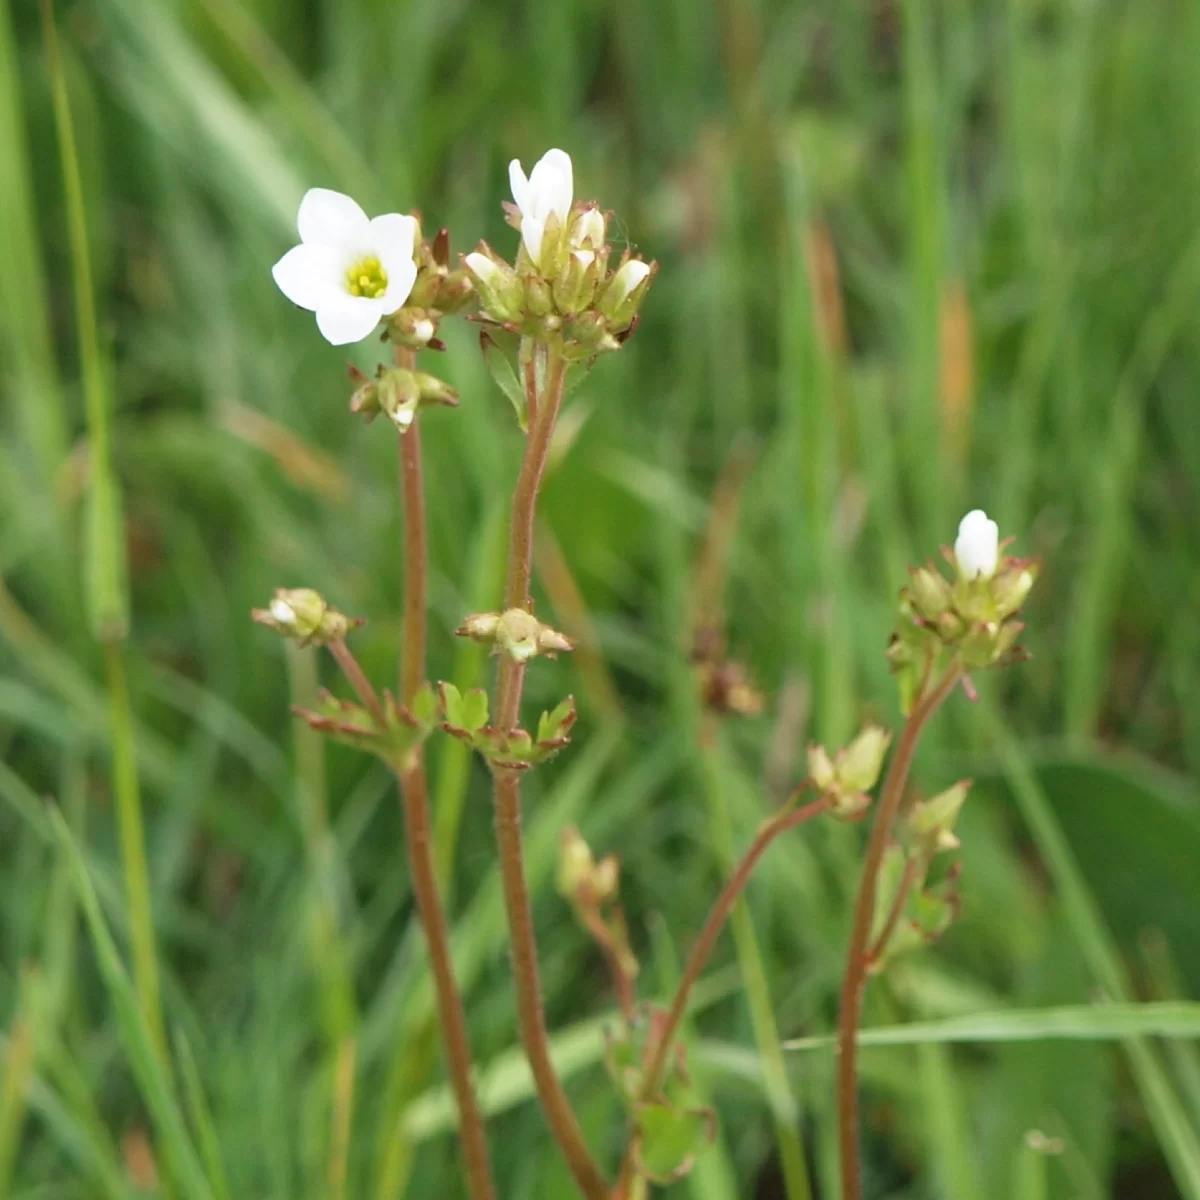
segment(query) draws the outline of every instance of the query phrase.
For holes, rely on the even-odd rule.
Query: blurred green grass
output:
[[[1120,987],[1149,1000],[1200,997],[1200,318],[1200,6],[1090,0],[902,1],[644,0],[79,0],[58,6],[125,524],[132,616],[126,649],[166,1019],[178,1078],[156,1086],[117,961],[96,952],[102,923],[128,961],[130,934],[114,821],[104,663],[88,632],[82,506],[90,485],[68,226],[47,62],[35,4],[0,0],[0,884],[1,1192],[25,1198],[135,1197],[146,1143],[177,1194],[296,1198],[327,1196],[349,1053],[356,1065],[344,1196],[456,1195],[456,1149],[437,1113],[440,1068],[387,777],[290,727],[288,700],[315,687],[317,663],[286,658],[245,616],[277,584],[311,584],[372,621],[358,640],[365,664],[382,679],[394,669],[400,573],[391,440],[348,419],[342,362],[270,282],[306,185],[350,190],[372,211],[418,207],[465,249],[481,235],[506,248],[504,164],[560,144],[574,155],[578,192],[620,213],[619,233],[663,264],[636,337],[573,397],[576,433],[548,481],[542,515],[599,636],[608,675],[566,661],[531,674],[531,706],[574,689],[582,711],[576,747],[531,782],[527,813],[549,1012],[576,1064],[570,1084],[595,1145],[613,1156],[621,1128],[586,1026],[608,1010],[602,966],[548,886],[557,829],[570,820],[625,861],[627,902],[649,992],[666,988],[726,864],[697,766],[685,640],[693,569],[715,483],[733,446],[750,459],[725,597],[731,644],[778,703],[723,738],[718,779],[737,843],[744,842],[808,736],[838,741],[865,716],[896,717],[881,651],[906,562],[931,555],[966,507],[984,505],[1046,568],[1027,615],[1033,661],[982,684],[1022,748],[959,700],[936,723],[918,766],[926,788],[969,773],[980,781],[964,819],[964,916],[946,940],[872,992],[870,1024],[1082,1003]],[[877,1049],[866,1055],[868,1184],[874,1197],[1191,1197],[1200,1061],[1187,1040],[1119,1055],[1105,1042],[989,1043]],[[434,749],[441,862],[452,884],[456,950],[480,1060],[495,1061],[492,1139],[505,1198],[568,1195],[568,1183],[521,1081],[482,774],[454,744]],[[464,405],[428,418],[434,674],[467,683],[485,666],[449,634],[464,613],[499,595],[498,527],[519,448],[507,403],[486,378],[470,328],[453,328],[444,366]],[[748,902],[783,1037],[827,1033],[832,1023],[858,834],[820,829],[792,836],[764,862]],[[729,938],[695,1023],[699,1072],[721,1115],[721,1143],[672,1195],[783,1196],[774,1132]],[[829,1058],[787,1058],[818,1195],[834,1196]],[[546,612],[571,601],[551,556],[542,563]],[[95,887],[85,938],[71,874]],[[72,833],[46,818],[51,795]]]

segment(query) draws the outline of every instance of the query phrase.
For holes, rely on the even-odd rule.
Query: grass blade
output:
[[[121,1039],[133,1072],[156,1129],[172,1176],[186,1200],[214,1200],[175,1095],[171,1080],[154,1033],[121,962],[118,950],[101,912],[100,903],[74,839],[61,815],[55,810],[50,817],[62,853],[69,863],[76,893],[84,913],[102,977],[116,1016]]]

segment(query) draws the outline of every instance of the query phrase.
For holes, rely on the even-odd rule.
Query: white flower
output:
[[[521,227],[523,241],[532,261],[539,265],[543,238],[547,221],[553,213],[564,226],[568,219],[573,199],[573,175],[571,159],[563,150],[551,149],[538,161],[527,178],[518,159],[512,160],[508,169],[514,201],[522,216]]]
[[[413,257],[418,224],[412,216],[390,213],[370,219],[351,197],[326,189],[310,189],[301,200],[297,221],[301,243],[282,257],[272,269],[275,281],[288,300],[315,313],[319,330],[331,344],[342,345],[363,340],[374,330],[380,319],[400,309],[411,291],[418,271]]]
[[[605,301],[614,309],[619,308],[632,293],[650,274],[651,266],[645,262],[637,259],[630,259],[619,269],[609,285],[609,293]]]
[[[997,523],[989,519],[983,510],[972,510],[961,520],[954,546],[954,552],[959,571],[965,579],[989,578],[994,574],[998,563],[999,547],[999,535]]]

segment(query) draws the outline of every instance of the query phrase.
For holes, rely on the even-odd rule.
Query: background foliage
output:
[[[557,829],[574,820],[599,849],[619,851],[645,995],[665,991],[729,858],[798,767],[804,739],[844,740],[863,717],[897,717],[881,651],[906,563],[931,555],[965,508],[982,504],[1047,565],[1027,617],[1033,662],[984,682],[981,704],[950,703],[925,744],[917,780],[928,792],[968,773],[979,781],[963,821],[964,913],[940,947],[896,968],[867,1005],[872,1025],[1112,998],[1182,998],[1200,993],[1200,420],[1200,72],[1200,6],[1182,1],[489,0],[63,0],[58,15],[101,336],[80,362],[69,225],[41,24],[30,0],[0,0],[0,835],[1,1194],[61,1199],[153,1195],[155,1174],[189,1198],[456,1195],[457,1163],[390,784],[383,769],[296,730],[286,711],[326,666],[281,648],[245,616],[276,584],[311,584],[371,622],[356,643],[378,679],[394,670],[400,573],[393,445],[385,430],[348,419],[342,361],[270,282],[306,185],[349,190],[372,212],[418,206],[464,250],[482,235],[507,249],[505,163],[560,144],[575,157],[577,192],[619,212],[617,231],[663,264],[637,334],[573,398],[543,506],[540,607],[602,648],[532,673],[530,706],[575,690],[582,713],[576,745],[529,786],[527,824],[550,1019],[593,1143],[615,1155],[620,1124],[597,1056],[609,998],[601,963],[549,886]],[[866,1054],[868,1190],[878,1196],[978,1199],[1199,1195],[1200,1061],[1193,1043],[1092,1040],[1084,1012],[1070,1041],[931,1043]],[[742,975],[758,950],[784,1037],[830,1030],[861,830],[819,828],[792,834],[770,854],[748,897],[756,941],[724,939],[694,1025],[693,1062],[721,1117],[721,1138],[675,1194],[707,1199],[784,1194]],[[569,1194],[519,1063],[482,771],[454,744],[434,749],[438,844],[505,1197]],[[82,383],[108,399],[131,598],[128,672],[173,1079],[166,1080],[126,995],[129,930],[114,829],[106,675],[84,603],[88,451]],[[424,418],[432,507],[434,673],[467,685],[487,664],[448,631],[499,596],[505,498],[519,450],[511,414],[460,324],[444,362],[464,404]],[[699,757],[686,631],[713,488],[730,461],[743,486],[725,599],[730,643],[773,699]],[[779,1123],[802,1133],[819,1195],[834,1195],[829,1053],[788,1054],[791,1096],[774,1094]]]

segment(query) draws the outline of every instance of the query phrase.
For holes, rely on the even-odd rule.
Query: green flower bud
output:
[[[807,752],[807,761],[808,773],[818,790],[824,794],[833,791],[837,782],[837,778],[833,763],[823,745],[815,744],[809,744]]]
[[[276,589],[268,609],[255,609],[250,613],[253,620],[297,641],[300,645],[321,644],[342,640],[351,629],[362,623],[361,619],[350,618],[330,607],[320,593],[308,588]]]
[[[556,881],[557,891],[566,899],[575,903],[581,892],[589,883],[595,869],[594,857],[590,848],[574,825],[564,828],[560,836]]]
[[[465,256],[463,264],[479,296],[486,315],[499,324],[513,322],[520,317],[524,303],[524,286],[513,268],[493,252],[486,242],[481,242],[479,249]]]
[[[857,736],[852,743],[838,754],[836,768],[839,785],[845,790],[866,792],[873,788],[877,782],[892,734],[879,726],[869,724]]]
[[[952,589],[950,583],[938,572],[929,567],[910,568],[911,581],[909,593],[914,609],[927,620],[937,620],[952,604]]]
[[[555,629],[538,621],[532,614],[520,609],[511,609],[503,613],[492,612],[472,614],[466,618],[456,631],[457,635],[466,637],[493,646],[495,652],[504,652],[516,661],[525,662],[536,656],[554,657],[558,653],[572,650],[575,645],[574,641]]]
[[[1022,607],[1037,578],[1039,564],[1033,561],[1006,560],[1006,566],[994,578],[991,583],[991,592],[998,616],[1002,618],[1009,617]]]
[[[906,821],[912,834],[934,851],[956,849],[959,843],[952,830],[968,794],[971,784],[971,780],[962,780],[928,801],[917,802]]]
[[[614,328],[625,328],[634,318],[649,287],[658,265],[635,259],[626,259],[611,277],[597,299],[597,308]]]

